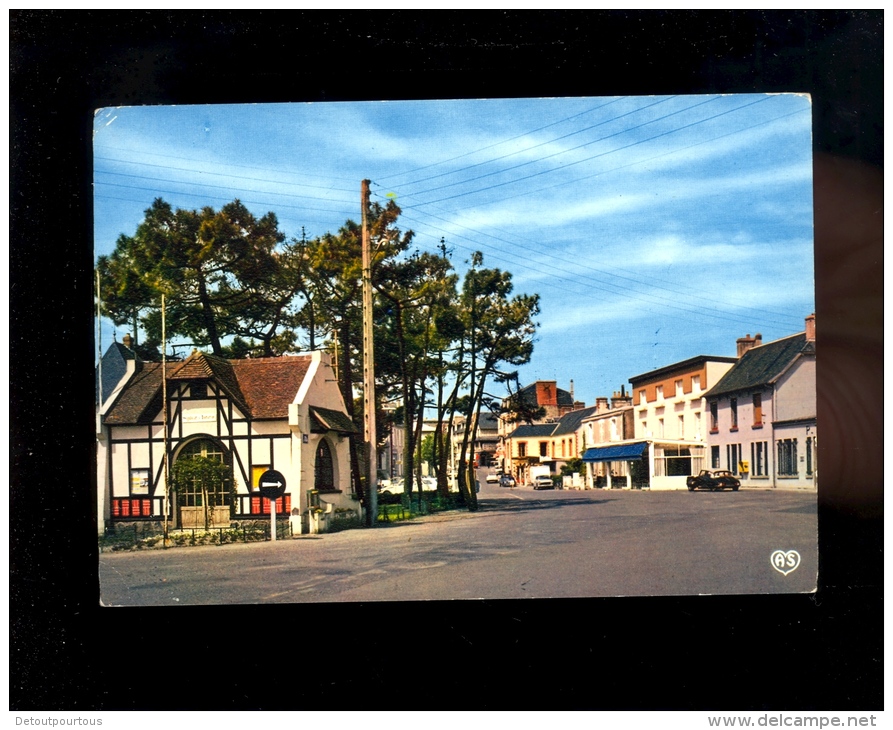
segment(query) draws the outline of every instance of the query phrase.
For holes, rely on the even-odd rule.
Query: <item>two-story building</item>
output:
[[[587,488],[630,488],[643,486],[643,470],[639,468],[642,449],[636,450],[635,445],[630,448],[627,444],[634,443],[635,433],[631,398],[622,386],[620,392],[615,392],[610,400],[606,397],[597,397],[595,410],[582,421],[582,439],[584,446],[582,458],[586,466],[585,480]],[[630,452],[636,458],[631,461],[625,458]]]
[[[567,413],[584,408],[585,404],[574,399],[572,380],[570,391],[557,387],[557,380],[539,380],[520,389],[510,397],[503,399],[497,423],[497,443],[495,453],[496,464],[508,471],[512,471],[512,449],[505,441],[513,433],[521,423],[534,424],[555,424]],[[533,417],[529,415],[538,411],[540,415]],[[545,449],[551,454],[551,447],[546,445]]]
[[[739,340],[740,360],[704,395],[708,404],[710,468],[728,470],[738,475],[743,487],[815,488],[817,479],[816,380],[815,314],[806,317],[805,331],[763,345],[760,335]]]
[[[530,479],[530,467],[544,465],[549,467],[550,474],[555,472],[554,461],[551,451],[551,437],[556,426],[555,422],[538,424],[526,424],[519,426],[506,437],[503,444],[507,473],[511,474],[521,484],[528,483]]]
[[[705,404],[704,395],[736,362],[738,358],[700,355],[631,378],[635,438],[610,447],[613,451],[584,454],[584,461],[598,457],[611,463],[626,462],[631,473],[644,473],[642,477],[636,477],[640,485],[652,489],[686,489],[686,478],[704,468],[706,444]]]
[[[607,398],[597,398],[594,406],[578,408],[568,412],[554,422],[520,425],[505,438],[506,451],[510,456],[511,472],[521,483],[529,482],[530,467],[546,465],[552,475],[558,474],[563,466],[592,452],[591,445],[616,440],[626,435],[632,436],[632,420],[628,413],[630,400],[622,388],[620,393],[615,393],[609,407]],[[592,488],[597,482],[597,468],[589,465],[582,479],[574,478],[571,482],[581,488]]]
[[[259,477],[270,469],[285,477],[286,493],[276,501],[277,512],[292,517],[293,530],[319,529],[318,516],[339,509],[360,514],[362,508],[351,491],[348,436],[356,430],[348,416],[327,354],[321,352],[274,358],[227,360],[197,351],[183,362],[159,363],[142,362],[129,348],[115,342],[102,359],[98,386],[97,443],[97,516],[100,533],[117,522],[169,523],[174,527],[229,527],[233,521],[270,516],[270,502],[259,494]],[[179,461],[203,457],[225,464],[226,477],[209,494],[207,484],[181,483],[176,491],[166,493],[165,484]]]

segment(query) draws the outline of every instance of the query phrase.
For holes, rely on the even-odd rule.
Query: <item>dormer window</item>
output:
[[[192,382],[189,387],[190,393],[190,397],[196,399],[203,399],[207,398],[207,383],[203,382]]]

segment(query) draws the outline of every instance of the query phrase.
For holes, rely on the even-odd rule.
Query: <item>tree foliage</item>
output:
[[[512,295],[513,286],[511,273],[495,269],[482,268],[483,255],[477,251],[471,258],[471,266],[464,279],[460,303],[460,307],[466,328],[465,338],[469,355],[468,370],[468,404],[465,410],[466,426],[460,450],[459,475],[460,490],[470,509],[476,509],[477,503],[474,475],[474,444],[470,438],[479,422],[481,410],[486,398],[486,385],[489,379],[504,380],[509,376],[503,369],[506,365],[517,366],[529,362],[533,352],[534,337],[537,325],[535,318],[539,313],[539,295]]]
[[[144,336],[136,346],[145,359],[159,359],[161,344],[161,298],[165,295],[168,338],[186,338],[189,344],[228,358],[267,356],[323,347],[331,352],[340,391],[358,432],[350,438],[352,489],[366,504],[368,496],[364,482],[361,399],[356,396],[362,391],[362,228],[351,219],[338,229],[309,239],[305,231],[287,243],[273,212],[257,219],[238,199],[218,209],[176,210],[160,198],[151,204],[133,236],[121,235],[112,254],[98,259],[104,313],[119,325],[130,324]],[[468,425],[459,444],[459,486],[466,505],[475,510],[473,430],[483,408],[494,404],[486,385],[512,381],[512,369],[531,360],[539,303],[538,295],[514,295],[511,273],[483,266],[483,255],[476,251],[461,282],[443,239],[437,253],[413,250],[414,233],[399,228],[400,207],[393,201],[370,204],[367,216],[373,255],[375,358],[379,447],[383,444],[393,423],[403,424],[405,491],[412,492],[413,466],[423,458],[433,464],[441,493],[446,496],[451,424],[460,415]],[[436,413],[436,431],[423,449],[422,428],[427,410]]]
[[[208,206],[199,210],[174,209],[159,197],[154,201],[133,236],[121,235],[112,254],[98,258],[104,312],[118,325],[133,323],[135,337],[140,326],[150,341],[161,342],[161,296],[166,295],[166,326],[170,337],[184,337],[199,348],[209,346],[216,355],[223,355],[223,339],[232,336],[258,338],[265,354],[279,354],[288,350],[292,337],[280,324],[286,324],[286,313],[296,295],[301,263],[290,248],[281,246],[285,239],[272,212],[256,219],[238,199],[216,211]]]

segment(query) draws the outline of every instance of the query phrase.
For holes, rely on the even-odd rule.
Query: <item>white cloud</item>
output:
[[[626,322],[640,318],[646,313],[643,304],[628,300],[602,301],[594,298],[590,300],[581,300],[575,306],[559,305],[545,306],[538,320],[540,324],[539,333],[545,336],[577,330],[599,324]]]

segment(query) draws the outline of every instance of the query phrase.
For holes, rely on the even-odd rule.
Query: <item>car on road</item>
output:
[[[542,489],[554,489],[554,483],[551,476],[547,475],[539,475],[534,478],[533,487],[535,490]]]
[[[512,475],[505,474],[500,477],[499,483],[501,487],[506,487],[513,488],[516,484],[515,478]]]
[[[740,486],[740,482],[731,471],[719,470],[711,472],[707,470],[701,470],[698,475],[689,476],[686,481],[689,491],[693,491],[696,489],[704,489],[713,491],[723,489],[731,489],[737,492]]]
[[[486,479],[486,483],[490,484],[491,483],[499,483],[500,479],[500,474],[495,472],[487,474]]]

